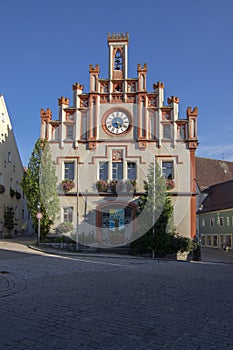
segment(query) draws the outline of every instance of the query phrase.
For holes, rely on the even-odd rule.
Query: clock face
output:
[[[129,127],[130,123],[129,122],[129,117],[123,112],[119,111],[115,111],[108,115],[108,116],[106,119],[106,126],[108,130],[109,131],[114,134],[121,134],[125,132]]]

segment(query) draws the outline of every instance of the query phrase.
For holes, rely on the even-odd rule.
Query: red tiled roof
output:
[[[233,162],[226,161],[222,160],[218,160],[207,158],[196,157],[196,173],[197,183],[201,191],[202,191],[211,186],[224,182],[231,180],[233,180]]]

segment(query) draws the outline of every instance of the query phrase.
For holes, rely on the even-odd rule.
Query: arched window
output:
[[[122,70],[122,56],[120,51],[118,50],[115,55],[114,64],[114,69],[117,70]]]

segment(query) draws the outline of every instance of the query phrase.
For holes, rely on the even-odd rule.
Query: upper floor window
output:
[[[127,165],[127,178],[131,180],[136,180],[136,163],[132,162],[128,162]]]
[[[64,165],[64,179],[74,180],[74,162],[65,162]]]
[[[219,217],[219,226],[222,227],[224,226],[224,218],[223,217]]]
[[[215,218],[210,218],[210,227],[214,227],[215,222],[214,219]]]
[[[73,125],[69,125],[65,128],[67,128],[67,136],[66,134],[67,138],[68,139],[73,139]]]
[[[178,139],[185,139],[185,125],[179,125],[178,128]]]
[[[163,127],[163,138],[166,139],[171,139],[171,125],[169,124],[164,124]]]
[[[174,177],[173,166],[173,162],[171,161],[163,161],[162,164],[162,176],[166,178],[167,179],[173,179]]]
[[[202,227],[205,227],[205,219],[201,219],[201,223]]]
[[[99,165],[99,180],[108,180],[108,162],[100,162]]]
[[[87,132],[88,128],[87,123],[87,113],[85,112],[84,111],[81,115],[81,139],[87,139]]]
[[[122,180],[123,178],[123,162],[113,162],[112,165],[112,179],[115,180]]]
[[[12,153],[10,152],[8,152],[8,162],[12,162]]]
[[[52,137],[53,135],[53,140],[59,140],[60,130],[59,126],[58,126],[54,128],[53,130]]]
[[[74,115],[70,113],[66,113],[68,114],[66,116],[67,120],[72,121],[74,120]]]

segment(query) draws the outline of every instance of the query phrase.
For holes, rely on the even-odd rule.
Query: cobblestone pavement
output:
[[[213,349],[217,350],[232,349],[233,339],[232,323],[233,315],[232,299],[233,283],[233,264],[216,263],[204,261],[200,263],[181,262],[143,259],[90,257],[82,257],[74,254],[59,256],[31,250],[21,244],[0,241],[0,305],[1,315],[0,338],[0,350],[26,349],[31,350],[43,349],[118,350],[158,350],[206,350]]]

